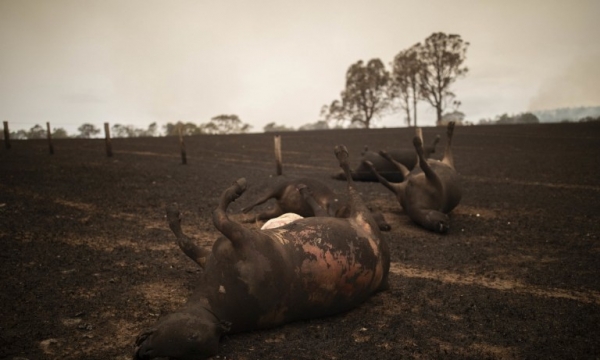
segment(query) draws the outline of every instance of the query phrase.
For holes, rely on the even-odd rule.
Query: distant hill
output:
[[[562,108],[550,110],[534,111],[532,113],[537,116],[541,123],[551,123],[567,121],[576,122],[583,118],[590,117],[596,118],[600,116],[600,105],[595,107],[584,107]]]

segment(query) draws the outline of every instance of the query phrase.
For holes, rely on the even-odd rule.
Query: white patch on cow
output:
[[[288,224],[292,222],[303,218],[303,217],[297,214],[293,213],[287,213],[275,218],[271,219],[266,222],[261,228],[261,230],[278,228]]]
[[[226,292],[226,290],[224,286],[222,285],[220,285],[219,288],[219,293],[225,294]]]

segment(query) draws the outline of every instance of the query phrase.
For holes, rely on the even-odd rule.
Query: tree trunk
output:
[[[364,122],[365,128],[365,129],[369,129],[370,128],[370,124],[371,118],[366,118]]]
[[[411,77],[411,86],[413,101],[413,112],[414,114],[413,119],[413,123],[414,127],[417,127],[417,109],[418,85],[416,76]]]
[[[413,121],[414,127],[417,127],[417,99],[416,94],[417,93],[413,92],[413,113],[414,111]]]
[[[437,103],[439,104],[436,104],[436,108],[437,120],[436,125],[439,126],[441,125],[442,121],[442,107],[441,103]]]

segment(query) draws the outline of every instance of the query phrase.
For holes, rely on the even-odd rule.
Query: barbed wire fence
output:
[[[281,139],[280,134],[274,134],[274,145],[277,175],[281,175],[282,171]],[[187,165],[187,152],[181,122],[177,126],[177,130],[180,147],[181,161],[182,165]],[[107,157],[113,157],[112,141],[109,122],[104,122],[104,133],[106,153]],[[3,136],[6,150],[10,150],[12,148],[9,124],[9,121],[3,121]],[[50,122],[46,122],[46,129],[45,133],[48,144],[49,154],[54,156],[55,150],[52,135],[51,126]],[[24,123],[19,123],[19,125],[28,125]],[[40,126],[38,122],[34,126]],[[58,124],[62,126],[66,124]]]
[[[104,133],[106,153],[107,157],[112,157],[113,153],[111,135],[109,122],[104,122]],[[185,145],[181,125],[178,125],[178,131],[181,154],[182,163],[183,165],[187,164],[187,157]],[[12,147],[11,143],[10,134],[9,121],[3,121],[3,131],[5,147],[8,151]],[[46,122],[46,138],[48,142],[49,154],[52,155],[54,154],[54,146],[52,136],[51,126],[50,122]],[[40,126],[37,122],[33,127]],[[19,125],[28,125],[23,123],[19,123]],[[64,123],[59,125],[65,125]]]

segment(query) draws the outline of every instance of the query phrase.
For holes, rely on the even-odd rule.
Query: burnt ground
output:
[[[396,359],[401,358],[520,359],[524,358],[599,359],[600,353],[600,123],[473,127],[456,128],[454,146],[456,167],[463,176],[464,198],[452,215],[452,227],[447,235],[436,235],[411,224],[392,195],[378,183],[358,183],[365,201],[380,208],[394,229],[383,236],[390,243],[392,264],[390,290],[375,295],[357,309],[337,316],[295,323],[269,330],[226,336],[221,343],[220,359]],[[249,191],[229,208],[235,214],[275,171],[272,134],[187,137],[188,165],[181,165],[177,138],[113,139],[114,157],[106,158],[103,140],[55,140],[55,155],[49,156],[46,141],[12,141],[12,150],[0,149],[0,359],[129,359],[136,334],[155,323],[158,316],[178,308],[193,291],[199,268],[179,250],[164,218],[166,204],[177,201],[182,209],[184,230],[206,247],[219,236],[209,220],[220,192],[238,177],[248,178]],[[286,133],[282,136],[284,171],[289,176],[308,176],[322,180],[343,195],[346,183],[329,178],[339,169],[332,150],[336,143],[347,144],[354,165],[364,144],[372,148],[409,147],[413,133],[409,128]],[[444,135],[444,129],[424,128],[426,143],[437,133]]]

